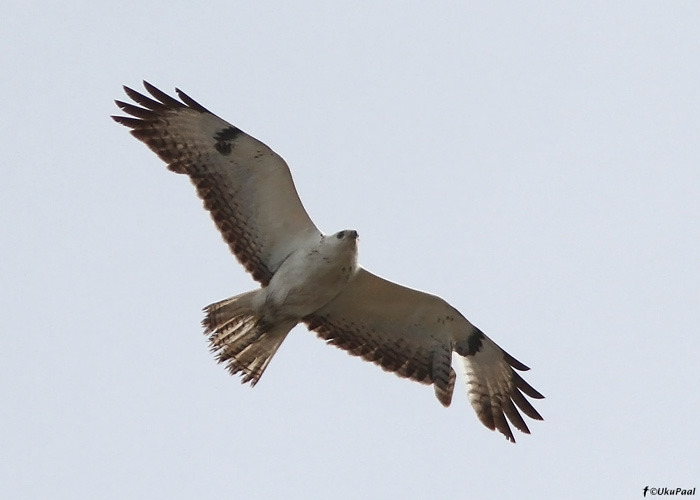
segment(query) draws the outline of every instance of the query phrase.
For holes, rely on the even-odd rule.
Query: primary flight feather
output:
[[[543,420],[524,395],[537,399],[544,397],[516,373],[529,368],[505,352],[442,298],[385,280],[360,267],[357,261],[358,232],[348,229],[327,236],[315,226],[299,199],[287,163],[269,147],[213,114],[178,89],[179,101],[144,81],[149,97],[124,86],[125,91],[135,104],[115,101],[128,116],[112,116],[159,156],[173,172],[188,175],[230,249],[262,287],[207,306],[203,326],[219,362],[225,362],[231,374],[241,374],[243,382],[256,383],[290,330],[301,321],[329,343],[399,375],[434,387],[437,399],[445,406],[450,406],[455,382],[452,360],[453,351],[463,364],[467,379],[469,399],[483,425],[503,433],[509,441],[516,442],[508,422],[525,434],[530,432],[520,412],[535,420]]]

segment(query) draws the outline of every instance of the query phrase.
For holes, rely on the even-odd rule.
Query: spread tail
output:
[[[252,305],[253,299],[258,291],[254,290],[210,305],[205,308],[206,316],[202,323],[208,336],[211,349],[216,354],[218,363],[227,363],[227,368],[231,374],[241,373],[243,383],[250,382],[252,387],[257,383],[275,353],[295,323],[271,324],[265,321],[261,313],[255,310]]]

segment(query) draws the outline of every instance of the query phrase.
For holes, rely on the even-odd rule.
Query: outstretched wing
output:
[[[326,306],[305,319],[308,327],[329,343],[379,365],[386,370],[425,384],[433,384],[437,398],[446,407],[451,403],[456,374],[452,368],[452,351],[456,352],[464,361],[469,389],[469,399],[481,422],[492,430],[497,429],[511,441],[515,440],[506,418],[519,430],[529,434],[529,430],[517,408],[529,417],[538,420],[543,419],[522,394],[538,399],[544,397],[524,381],[514,370],[529,370],[526,366],[516,360],[502,350],[452,306],[439,297],[405,287],[379,277],[361,268],[345,289]]]
[[[125,86],[124,91],[137,105],[116,101],[120,109],[132,117],[112,116],[114,120],[132,129],[131,133],[157,154],[173,172],[187,174],[192,181],[217,227],[233,253],[258,282],[265,286],[285,258],[304,241],[320,233],[306,212],[296,191],[288,166],[282,158],[264,144],[210,112],[178,89],[179,101],[144,81],[144,86],[153,99]]]

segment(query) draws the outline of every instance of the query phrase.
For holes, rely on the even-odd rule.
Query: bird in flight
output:
[[[446,407],[451,403],[456,376],[452,366],[453,352],[465,371],[469,400],[481,422],[490,429],[500,431],[510,442],[515,442],[508,420],[519,431],[530,434],[521,412],[534,420],[543,420],[525,396],[539,400],[544,397],[516,372],[530,369],[504,351],[444,299],[385,280],[358,265],[358,232],[348,228],[327,236],[316,227],[302,205],[285,160],[266,145],[217,116],[176,88],[180,101],[144,81],[149,97],[125,86],[124,90],[134,104],[116,100],[116,104],[127,116],[112,116],[161,158],[174,173],[187,174],[230,250],[261,287],[206,306],[203,326],[213,352],[229,371],[254,387],[292,327],[301,322],[328,343],[380,366],[385,370],[433,387],[438,401]]]

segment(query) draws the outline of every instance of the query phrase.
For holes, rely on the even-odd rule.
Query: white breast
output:
[[[343,290],[357,269],[357,244],[355,239],[339,239],[334,236],[325,236],[317,244],[294,251],[281,265],[266,288],[264,297],[261,293],[262,306],[268,319],[272,315],[275,320],[286,319],[295,319],[299,320],[324,306]]]

